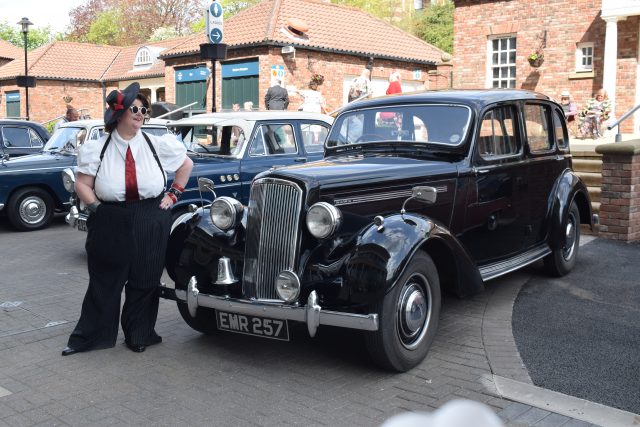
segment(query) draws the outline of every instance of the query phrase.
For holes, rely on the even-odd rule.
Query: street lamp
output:
[[[25,68],[25,84],[26,106],[26,117],[29,121],[29,91],[27,57],[27,35],[29,31],[29,26],[34,24],[27,18],[23,17],[17,24],[21,25],[24,39]]]

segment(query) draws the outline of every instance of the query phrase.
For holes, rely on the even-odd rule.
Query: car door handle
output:
[[[479,169],[474,167],[473,170],[473,171],[476,175],[485,174],[489,172],[489,169]]]
[[[295,162],[306,162],[307,160],[307,158],[305,157],[299,157],[294,159]]]

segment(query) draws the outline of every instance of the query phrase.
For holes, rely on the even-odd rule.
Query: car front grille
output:
[[[256,181],[252,184],[248,212],[245,254],[243,277],[243,292],[245,297],[270,300],[279,300],[275,287],[277,275],[284,270],[295,271],[297,253],[298,231],[302,205],[303,193],[302,189],[294,183],[281,179],[265,178]]]

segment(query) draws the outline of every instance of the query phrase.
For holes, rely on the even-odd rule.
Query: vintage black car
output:
[[[576,263],[580,237],[580,224],[595,225],[587,189],[573,170],[566,124],[561,107],[544,95],[526,91],[501,89],[417,93],[350,103],[336,118],[325,145],[325,160],[271,170],[254,178],[247,206],[226,195],[184,217],[171,234],[167,268],[176,288],[162,287],[162,296],[176,300],[181,315],[191,327],[206,334],[219,330],[289,340],[289,322],[305,322],[312,337],[322,324],[361,330],[373,360],[385,368],[404,372],[423,361],[436,334],[443,291],[465,297],[483,290],[485,282],[540,260],[552,275],[567,275]],[[201,188],[213,188],[212,183],[201,179]]]
[[[39,123],[31,121],[12,119],[2,119],[0,122],[0,158],[12,158],[25,155],[38,153],[42,150],[50,135],[46,128]]]

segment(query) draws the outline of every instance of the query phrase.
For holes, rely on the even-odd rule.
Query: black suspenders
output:
[[[164,183],[163,192],[166,188],[167,184],[166,176],[156,151],[152,144],[148,135],[143,131],[142,134],[147,143],[162,174]],[[97,178],[100,168],[106,149],[109,144],[111,140],[111,135],[110,133],[101,151],[100,156],[100,162],[97,169],[95,176]]]

